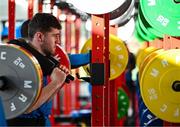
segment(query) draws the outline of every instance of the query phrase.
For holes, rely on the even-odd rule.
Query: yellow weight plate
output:
[[[152,59],[145,67],[143,72],[142,73],[142,77],[140,83],[141,94],[144,102],[145,104],[151,112],[161,119],[162,119],[169,122],[173,122],[175,123],[180,122],[180,100],[179,102],[180,94],[180,49],[172,49],[160,53],[154,57]]]
[[[136,63],[139,69],[140,69],[141,64],[147,55],[156,50],[156,48],[154,47],[143,47],[145,48],[141,48],[139,51],[136,61]]]
[[[125,69],[127,65],[128,61],[128,53],[127,48],[122,40],[121,40],[117,37],[113,35],[110,35],[109,40],[110,38],[109,42],[110,58],[110,80],[114,79],[121,75],[122,73]],[[91,38],[87,40],[84,45],[81,51],[81,53],[85,53],[89,52],[90,49],[91,51],[92,44],[92,40]],[[84,70],[89,74],[89,65],[85,65],[87,66],[83,66]]]
[[[141,78],[141,75],[145,67],[149,63],[150,60],[152,60],[152,58],[159,54],[160,53],[164,51],[163,49],[155,49],[155,50],[152,50],[152,52],[149,53],[149,54],[147,54],[147,56],[144,58],[144,60],[142,60],[143,62],[141,63],[141,65],[140,65],[140,69],[139,69],[139,80]],[[139,81],[140,81],[140,80]]]
[[[139,70],[140,65],[141,57],[143,53],[143,50],[147,47],[143,47],[139,49],[136,55],[136,65],[138,68]]]

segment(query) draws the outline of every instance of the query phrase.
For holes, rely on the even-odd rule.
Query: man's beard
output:
[[[55,54],[52,52],[51,51],[48,46],[49,45],[44,44],[42,45],[42,49],[43,53],[47,56],[51,56]]]

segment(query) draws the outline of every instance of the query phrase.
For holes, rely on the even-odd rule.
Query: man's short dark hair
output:
[[[30,21],[30,19],[26,20],[25,20],[22,25],[21,28],[21,37],[24,38],[28,38],[28,25]]]
[[[60,30],[61,28],[61,26],[59,22],[56,17],[51,14],[45,13],[37,13],[31,20],[28,27],[29,27],[28,32],[29,39],[32,40],[33,36],[34,38],[35,33],[39,31],[40,32],[45,33],[51,31],[51,28],[55,28]]]

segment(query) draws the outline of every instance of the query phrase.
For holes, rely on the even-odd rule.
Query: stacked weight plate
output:
[[[143,41],[151,41],[155,39],[156,38],[161,38],[165,35],[171,35],[169,36],[179,37],[180,35],[180,14],[179,16],[180,5],[178,1],[174,0],[168,0],[160,1],[162,0],[157,1],[151,0],[153,1],[145,0],[140,0],[139,12],[138,14],[136,26],[136,30],[135,35],[138,40],[142,42]]]
[[[163,120],[162,120],[152,113],[144,103],[144,102],[143,98],[141,94],[141,90],[140,88],[142,84],[140,84],[139,86],[139,82],[137,82],[138,84],[136,84],[137,88],[137,92],[138,100],[139,111],[140,125],[143,126],[162,126],[163,124]],[[137,64],[139,69],[138,78],[140,82],[142,77],[143,77],[142,74],[146,65],[148,64],[149,60],[153,58],[155,56],[160,52],[164,50],[152,47],[149,47],[145,48],[145,47],[141,49],[138,54],[137,59]]]
[[[140,91],[144,102],[147,107],[154,115],[163,120],[174,123],[179,123],[180,121],[179,116],[180,118],[179,108],[180,110],[180,104],[179,100],[180,94],[180,73],[179,75],[180,69],[180,49],[170,49],[172,50],[162,51],[163,50],[156,51],[149,56],[149,59],[147,59],[142,72],[140,80]]]

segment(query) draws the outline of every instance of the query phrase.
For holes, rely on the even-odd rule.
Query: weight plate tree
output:
[[[9,119],[14,118],[20,115],[29,109],[37,100],[40,94],[42,86],[42,72],[39,64],[35,57],[30,54],[27,50],[16,45],[11,44],[7,45],[0,45],[0,95],[2,99],[3,105],[5,112],[6,119]]]

